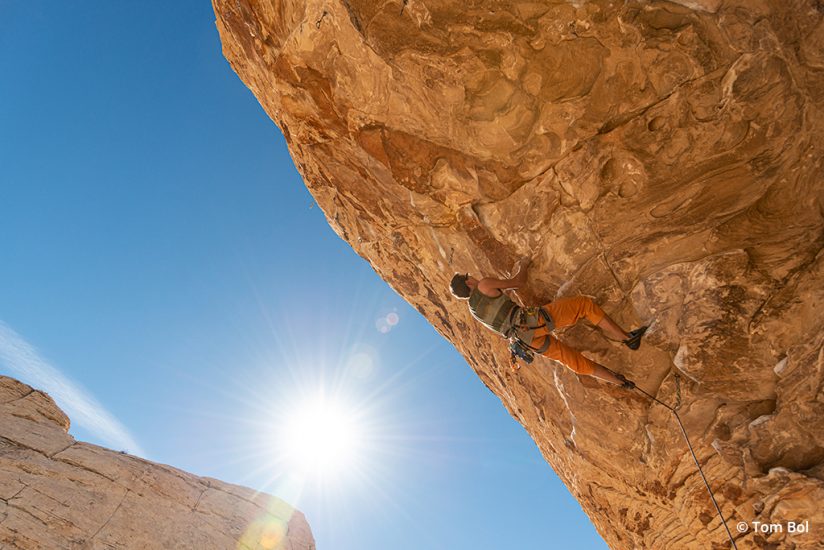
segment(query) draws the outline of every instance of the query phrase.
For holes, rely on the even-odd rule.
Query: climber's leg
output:
[[[568,298],[562,298],[543,306],[550,314],[557,328],[563,328],[573,324],[582,318],[588,319],[592,324],[597,326],[608,336],[616,340],[622,341],[629,338],[629,334],[613,321],[591,298],[584,296],[579,296]]]
[[[578,351],[566,345],[557,338],[550,335],[536,338],[530,345],[535,348],[539,348],[544,344],[543,338],[550,338],[549,348],[542,354],[547,357],[558,361],[578,374],[586,375],[590,375],[595,371],[598,364],[583,355]]]
[[[554,322],[556,328],[563,328],[574,324],[582,318],[587,318],[593,325],[598,325],[605,316],[604,312],[591,298],[584,296],[575,296],[577,297],[561,298],[543,306],[550,314]]]
[[[605,315],[597,326],[608,336],[616,340],[622,341],[627,339],[631,336],[612,320],[609,316]]]
[[[624,381],[616,377],[616,375],[610,370],[597,363],[595,369],[591,375],[592,376],[613,384],[618,385],[624,384]]]
[[[578,351],[565,344],[553,336],[549,335],[541,335],[532,341],[531,346],[539,349],[544,343],[544,338],[550,338],[550,344],[547,350],[543,355],[549,358],[554,359],[578,374],[592,376],[620,386],[623,382],[619,379],[608,369],[586,357]]]

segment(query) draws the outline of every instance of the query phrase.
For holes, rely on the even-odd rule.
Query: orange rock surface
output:
[[[824,4],[819,0],[548,1],[344,0],[213,0],[226,57],[285,135],[295,163],[332,227],[394,288],[458,348],[481,379],[529,434],[612,548],[729,548],[729,542],[670,412],[642,397],[576,374],[545,359],[511,373],[505,342],[476,323],[446,288],[454,271],[504,277],[520,255],[534,258],[524,299],[532,304],[579,293],[592,295],[623,326],[653,323],[641,351],[631,352],[582,325],[560,337],[678,409],[740,548],[824,548],[824,224],[822,152],[824,145]],[[784,533],[736,532],[740,521],[783,524]],[[787,521],[809,521],[809,533],[787,533]]]

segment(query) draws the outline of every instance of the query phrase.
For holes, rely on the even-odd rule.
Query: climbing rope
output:
[[[675,408],[673,408],[637,386],[633,387],[652,400],[663,406],[671,411],[675,417],[678,423],[700,475],[703,480],[712,501],[723,524],[733,548],[737,550],[737,546],[725,519],[721,511],[720,507],[715,498],[712,490],[706,478],[688,437],[687,433]],[[679,404],[680,402],[680,394],[679,396]]]

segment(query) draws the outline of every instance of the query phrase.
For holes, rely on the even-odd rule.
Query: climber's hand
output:
[[[510,366],[511,370],[516,373],[520,370],[521,366],[519,361],[513,357],[511,361]]]
[[[510,278],[504,282],[509,285],[505,288],[516,289],[525,286],[527,279],[527,269],[531,262],[531,258],[523,257],[515,264],[510,274]]]
[[[513,272],[517,273],[522,270],[527,268],[532,262],[532,257],[524,256],[517,261],[514,267]]]

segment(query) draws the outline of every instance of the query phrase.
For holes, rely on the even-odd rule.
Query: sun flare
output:
[[[292,469],[310,475],[326,476],[345,471],[353,467],[358,458],[362,443],[362,429],[359,424],[357,415],[352,408],[341,402],[321,395],[300,402],[285,420],[284,428],[279,438],[279,446],[284,457]]]

